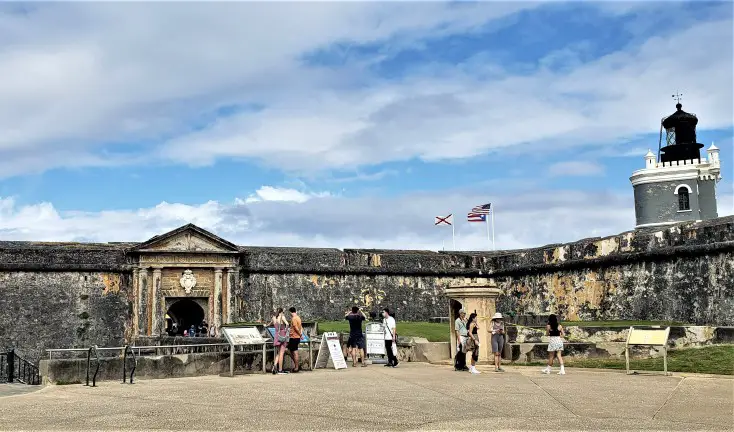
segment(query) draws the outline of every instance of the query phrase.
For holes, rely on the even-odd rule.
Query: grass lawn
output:
[[[593,327],[619,327],[642,326],[650,326],[654,325],[667,326],[684,326],[684,323],[665,321],[632,321],[619,320],[615,321],[565,321],[561,322],[562,325],[568,327],[576,326]]]
[[[431,342],[448,342],[450,337],[450,327],[448,323],[409,322],[397,321],[397,332],[399,336],[421,337],[425,338]],[[343,321],[328,321],[318,322],[318,327],[319,333],[330,332],[349,332],[349,323],[344,319]]]
[[[734,345],[717,345],[698,348],[691,348],[668,351],[668,371],[711,374],[734,375]],[[618,369],[625,370],[625,359],[578,359],[564,358],[565,365],[572,367]],[[663,357],[644,359],[630,359],[630,370],[645,371],[663,371]],[[533,362],[533,366],[543,366],[547,363]],[[558,368],[557,360],[553,367]]]

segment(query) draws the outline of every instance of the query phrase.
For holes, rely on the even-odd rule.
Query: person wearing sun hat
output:
[[[505,328],[502,313],[497,312],[492,316],[490,329],[492,334],[491,339],[491,345],[494,356],[495,372],[504,372],[504,370],[501,366],[501,356],[504,346],[505,338],[504,340]]]

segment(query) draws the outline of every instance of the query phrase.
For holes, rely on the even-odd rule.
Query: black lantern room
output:
[[[680,102],[676,104],[677,111],[673,114],[662,120],[662,126],[666,132],[666,146],[661,148],[661,152],[660,156],[661,162],[668,162],[688,160],[696,160],[700,159],[700,149],[705,146],[696,142],[696,127],[698,120],[695,114],[688,113],[682,110],[682,105]]]

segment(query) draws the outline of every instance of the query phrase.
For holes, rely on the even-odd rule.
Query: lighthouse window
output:
[[[691,210],[690,209],[689,191],[685,188],[681,188],[678,192],[678,197],[679,211]]]

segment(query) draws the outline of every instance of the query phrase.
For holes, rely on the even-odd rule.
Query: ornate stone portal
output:
[[[491,318],[496,311],[496,300],[500,293],[500,290],[492,279],[467,279],[456,282],[446,289],[446,294],[450,301],[449,311],[451,342],[451,358],[456,355],[457,342],[453,324],[458,317],[458,309],[464,309],[468,316],[472,313],[477,313],[478,332],[480,343],[479,362],[493,362],[493,356],[491,350],[491,335],[490,330]],[[470,354],[466,355],[468,364]]]
[[[189,299],[204,308],[204,319],[218,330],[222,324],[230,322],[235,303],[233,299],[233,289],[237,282],[238,250],[237,246],[193,225],[189,224],[176,230],[153,238],[128,251],[138,265],[134,270],[134,305],[133,324],[138,334],[152,336],[164,334],[167,327],[166,316],[168,309],[180,300]]]

